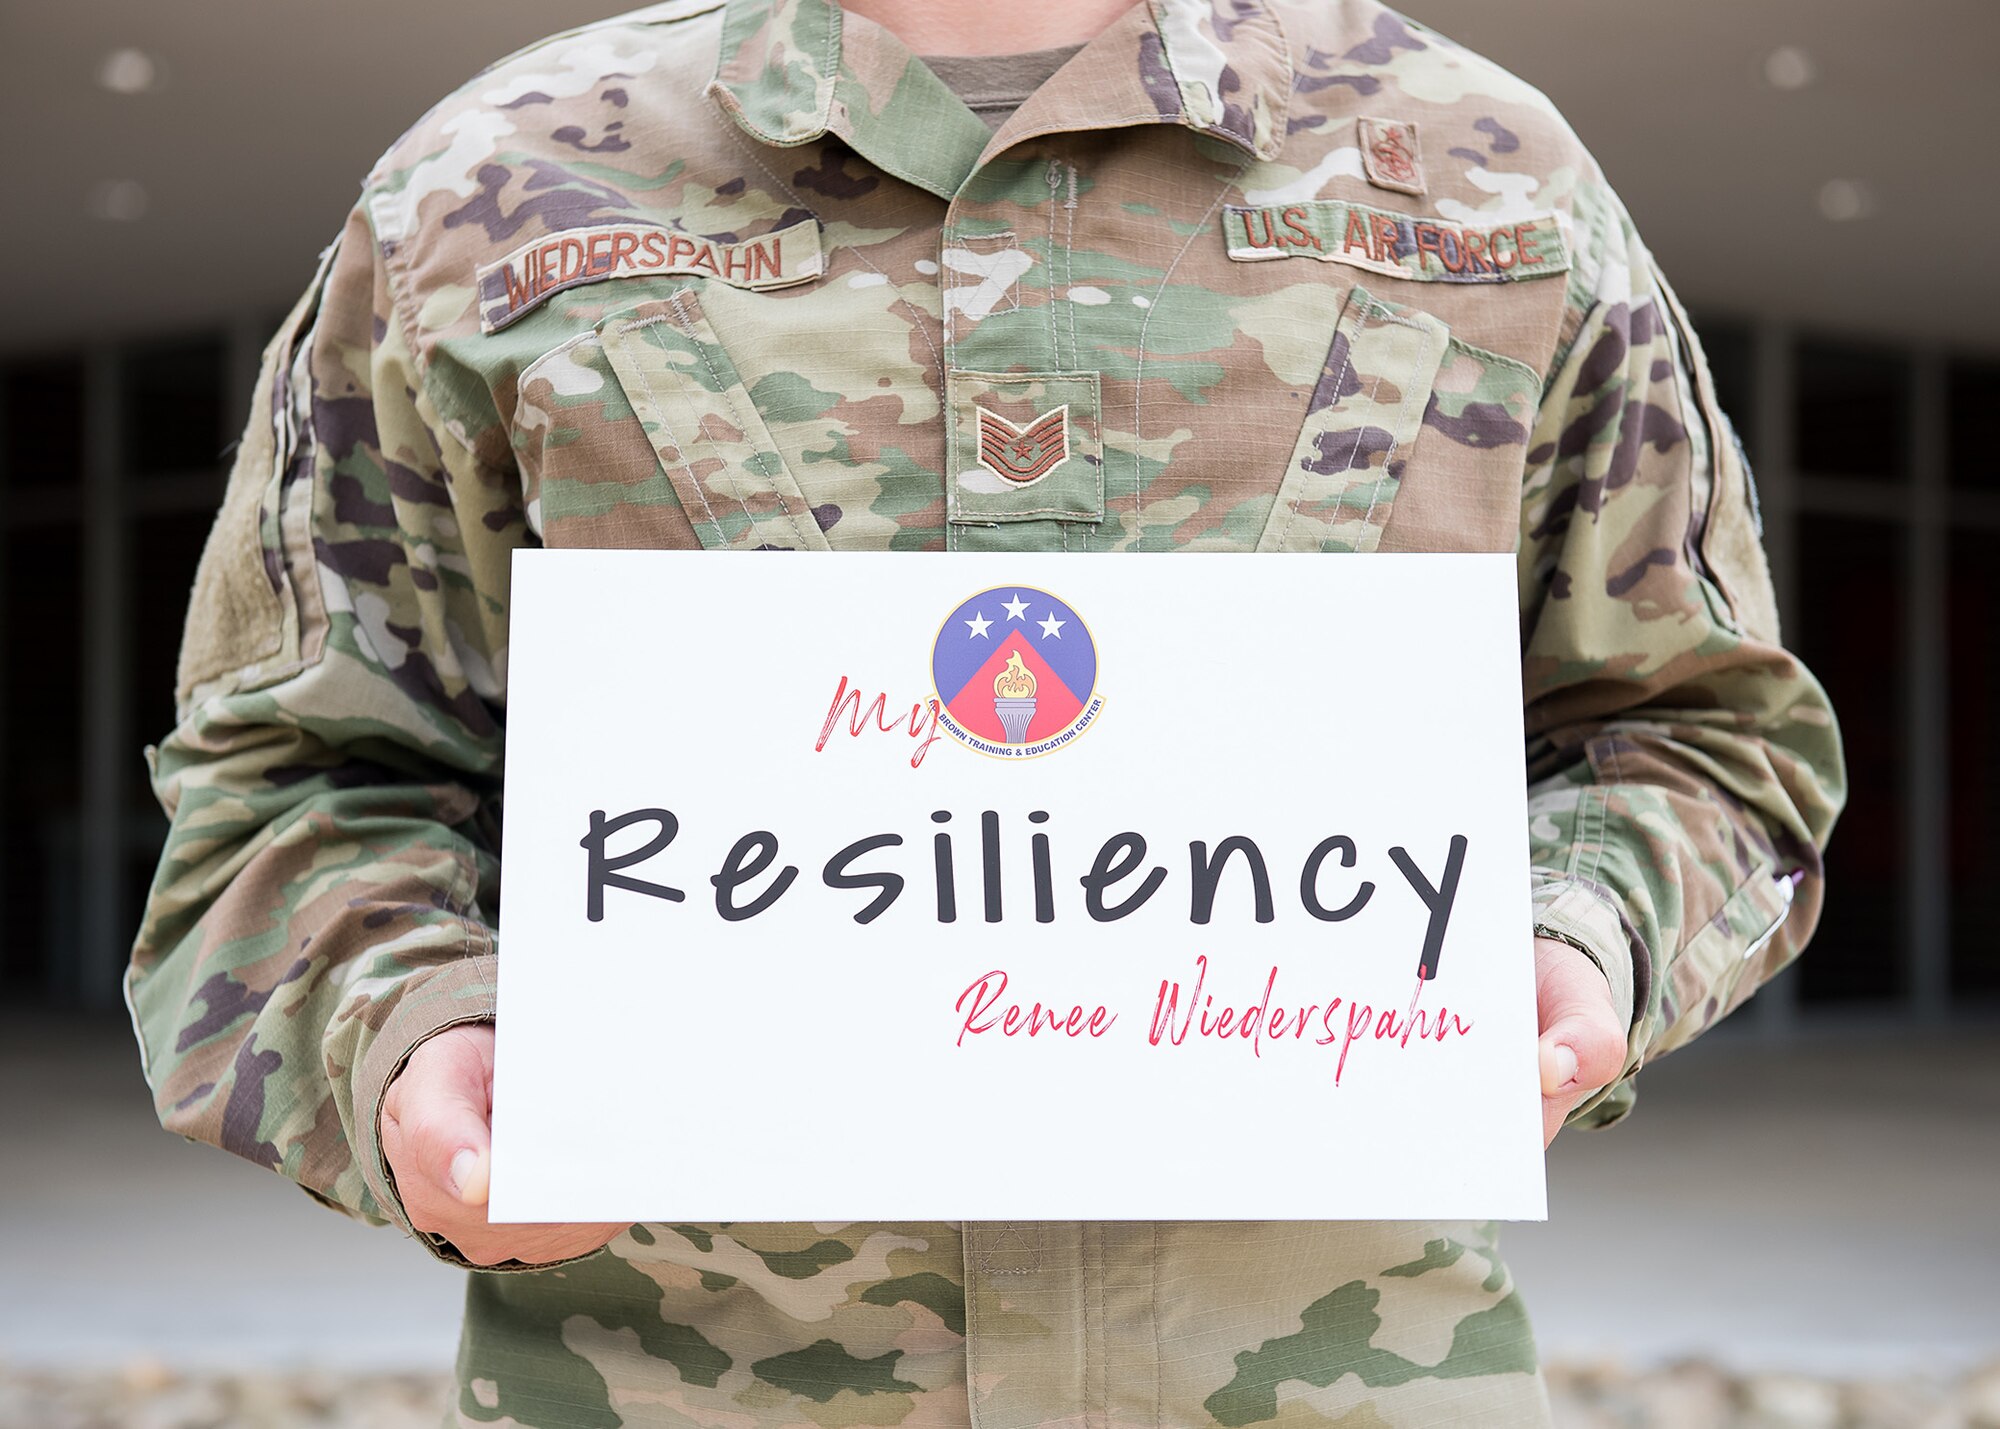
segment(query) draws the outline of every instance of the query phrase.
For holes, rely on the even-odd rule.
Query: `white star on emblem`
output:
[[[1039,623],[1045,638],[1053,637],[1060,639],[1059,630],[1066,622],[1051,615]]]
[[[965,621],[971,632],[971,637],[987,638],[987,633],[991,623],[984,618],[982,614],[976,612],[974,618]]]
[[[1023,619],[1027,608],[1027,603],[1020,598],[1017,593],[1013,600],[1003,603],[1003,608],[1007,610],[1009,619]]]

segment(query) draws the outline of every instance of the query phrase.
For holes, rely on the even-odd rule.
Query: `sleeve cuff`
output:
[[[380,1120],[385,1091],[419,1045],[451,1027],[494,1020],[497,957],[489,954],[456,960],[416,974],[405,983],[390,1014],[369,1042],[353,1080],[355,1156],[366,1187],[387,1219],[449,1263],[475,1269],[443,1238],[414,1229],[403,1206],[380,1143]]]
[[[1626,1063],[1618,1078],[1583,1099],[1571,1112],[1567,1124],[1594,1127],[1609,1126],[1630,1112],[1635,1099],[1632,1075],[1644,1056],[1637,1022],[1644,1006],[1639,1003],[1638,978],[1645,971],[1635,966],[1634,958],[1642,955],[1617,905],[1596,887],[1559,878],[1538,877],[1533,892],[1534,934],[1572,945],[1591,959],[1606,977],[1615,1008],[1628,1027]]]
[[[1632,946],[1621,912],[1600,892],[1584,884],[1554,879],[1537,883],[1533,895],[1535,934],[1572,945],[1589,956],[1605,975],[1613,997],[1614,1006],[1629,1028],[1634,1020],[1635,980]]]
[[[356,1123],[356,1157],[365,1182],[384,1216],[445,1263],[481,1273],[537,1272],[582,1260],[599,1251],[538,1264],[512,1260],[493,1265],[478,1265],[464,1257],[448,1239],[413,1227],[403,1206],[381,1146],[380,1119],[387,1088],[422,1043],[451,1027],[495,1020],[497,956],[491,954],[460,959],[416,975],[406,983],[392,1011],[369,1044],[353,1082]]]

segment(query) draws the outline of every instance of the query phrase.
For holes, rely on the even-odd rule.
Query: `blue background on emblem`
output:
[[[1026,586],[1001,586],[982,592],[956,607],[939,632],[933,656],[933,675],[937,696],[949,705],[1010,630],[1021,629],[1032,642],[1035,651],[1065,683],[1080,703],[1088,703],[1096,679],[1096,657],[1093,643],[1081,619],[1066,603],[1039,589]],[[966,623],[978,614],[991,623],[987,636],[974,636]],[[1064,622],[1055,638],[1043,635],[1040,622],[1051,615]],[[1004,603],[1018,598],[1027,604],[1023,618],[1010,617]]]

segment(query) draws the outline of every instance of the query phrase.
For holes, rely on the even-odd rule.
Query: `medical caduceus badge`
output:
[[[1039,481],[1070,457],[1067,403],[1046,413],[1021,427],[1006,418],[981,406],[977,410],[978,464],[1013,486],[1026,486]]]
[[[1095,643],[1083,621],[1069,604],[1038,588],[1019,586],[987,589],[960,604],[945,620],[934,642],[932,668],[939,725],[963,744],[983,754],[1008,759],[1031,758],[1063,747],[1092,724],[1105,702],[1096,692],[1098,665]]]

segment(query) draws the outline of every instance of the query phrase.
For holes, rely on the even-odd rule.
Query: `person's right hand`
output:
[[[421,1043],[385,1091],[380,1128],[382,1145],[406,1213],[416,1229],[445,1237],[469,1262],[486,1267],[510,1261],[539,1264],[569,1259],[599,1249],[627,1228],[621,1224],[489,1224],[486,1211],[490,1156],[490,1124],[494,1034],[491,1024],[469,1024],[448,1029]]]

